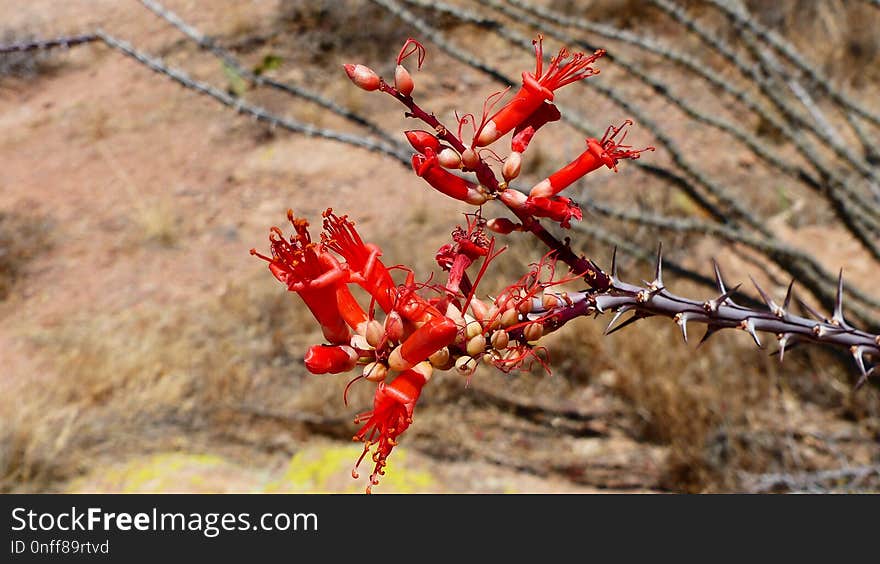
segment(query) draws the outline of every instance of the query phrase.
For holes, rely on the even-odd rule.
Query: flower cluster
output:
[[[270,232],[271,257],[252,252],[266,261],[276,278],[302,299],[320,325],[327,343],[310,346],[305,359],[306,369],[315,374],[334,374],[360,370],[351,383],[361,380],[375,383],[373,409],[357,416],[356,423],[362,425],[353,437],[365,445],[355,469],[370,452],[373,464],[368,492],[377,482],[400,435],[410,426],[421,391],[435,370],[456,370],[469,378],[481,362],[508,372],[538,364],[548,370],[546,351],[538,344],[541,338],[575,316],[584,314],[582,293],[550,292],[550,288],[586,275],[576,269],[568,276],[556,277],[556,265],[564,246],[556,241],[550,253],[492,299],[480,299],[477,289],[490,263],[500,253],[494,235],[521,231],[544,232],[539,219],[546,218],[565,228],[583,217],[575,202],[559,193],[583,176],[603,166],[615,170],[620,159],[637,158],[643,150],[624,145],[628,120],[618,127],[609,127],[601,139],[587,139],[585,153],[525,193],[510,185],[520,174],[524,153],[540,128],[561,118],[553,102],[556,89],[599,73],[593,65],[605,51],[586,54],[561,49],[545,67],[541,37],[534,42],[536,58],[535,72],[523,72],[522,88],[496,112],[504,91],[488,96],[479,121],[470,113],[461,117],[455,134],[413,102],[415,82],[403,62],[415,54],[420,68],[426,51],[416,40],[407,40],[398,57],[393,86],[364,65],[344,65],[349,78],[363,90],[389,93],[408,107],[408,115],[424,122],[430,129],[404,132],[414,150],[412,170],[435,190],[477,209],[466,214],[466,224],[455,228],[450,242],[437,250],[436,262],[448,275],[444,284],[419,283],[412,269],[384,266],[378,246],[363,241],[349,218],[325,211],[321,239],[313,242],[306,221],[288,214],[294,233],[286,239],[278,227]],[[484,220],[482,206],[495,199],[505,204],[518,220],[501,217]],[[503,159],[495,145],[511,132],[510,152]],[[360,287],[369,303],[365,308],[351,290]],[[501,162],[499,181],[488,160]],[[473,135],[463,136],[466,125],[473,126]],[[398,282],[391,274],[399,270]]]

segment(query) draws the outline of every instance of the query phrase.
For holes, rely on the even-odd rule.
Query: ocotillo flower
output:
[[[477,141],[477,146],[487,146],[529,118],[545,101],[552,102],[554,98],[554,90],[598,73],[591,65],[604,54],[605,50],[599,50],[589,55],[580,52],[572,54],[564,47],[551,60],[549,67],[544,73],[542,39],[541,35],[534,42],[536,57],[536,68],[534,73],[522,72],[523,85],[510,101],[490,118],[481,131]]]
[[[613,170],[617,171],[617,163],[622,159],[634,159],[639,158],[641,152],[654,150],[654,146],[641,149],[634,149],[630,146],[623,144],[627,133],[626,128],[633,123],[627,119],[620,127],[609,126],[601,140],[592,138],[586,139],[587,149],[573,161],[537,184],[530,190],[530,197],[549,197],[558,193],[580,178],[604,165]],[[622,133],[620,139],[615,138]]]
[[[486,192],[477,184],[466,180],[451,173],[442,167],[438,161],[437,156],[431,149],[427,149],[425,155],[417,154],[412,156],[412,165],[417,175],[423,178],[435,189],[446,195],[469,204],[478,206],[484,204],[488,199]]]
[[[527,196],[516,190],[508,188],[502,191],[499,196],[501,200],[511,207],[536,217],[544,217],[557,222],[564,228],[570,228],[572,219],[579,221],[582,217],[582,212],[577,204],[570,199],[562,196],[549,197],[541,197]]]
[[[311,242],[307,220],[293,217],[293,211],[288,211],[288,218],[296,231],[287,241],[279,228],[273,227],[270,233],[271,258],[258,253],[255,249],[250,250],[252,254],[269,262],[269,269],[277,279],[287,285],[288,289],[298,294],[321,325],[324,336],[333,344],[347,344],[350,334],[349,327],[339,309],[339,294],[345,295],[345,301],[349,304],[346,285],[349,273],[339,265],[338,261],[318,244]]]
[[[324,211],[322,244],[343,257],[350,272],[350,281],[357,283],[369,293],[386,313],[392,311],[395,291],[395,285],[388,270],[380,260],[381,250],[375,245],[364,242],[346,215],[340,216],[333,214],[331,207]]]
[[[372,458],[374,465],[367,492],[371,492],[371,486],[377,484],[386,464],[386,460],[397,443],[397,439],[409,426],[413,419],[414,408],[423,387],[431,377],[432,369],[430,363],[424,362],[413,368],[402,372],[391,383],[379,382],[375,392],[373,409],[357,416],[355,422],[364,424],[353,438],[365,443],[364,450],[352,473],[357,478],[357,467],[369,451],[372,446],[376,445]]]
[[[459,292],[459,286],[468,267],[481,257],[489,256],[493,247],[494,239],[486,236],[483,230],[484,221],[478,216],[472,218],[468,217],[468,230],[457,226],[452,232],[453,242],[440,248],[435,256],[438,263],[443,269],[449,272],[449,276],[446,288],[453,296]]]

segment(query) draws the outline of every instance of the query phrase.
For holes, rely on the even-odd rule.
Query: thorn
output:
[[[633,309],[633,306],[625,305],[618,309],[615,314],[611,321],[606,328],[604,335],[610,335],[611,329],[620,317],[625,313]]]
[[[688,343],[687,326],[688,317],[686,313],[677,313],[673,319],[678,326],[680,327],[685,344]]]
[[[876,365],[862,375],[857,382],[854,388],[855,391],[858,391],[866,382],[867,384],[868,379],[877,368],[877,365]]]
[[[785,333],[777,334],[779,349],[777,352],[781,364],[784,360],[784,357],[787,346],[791,338],[791,334]]]
[[[763,289],[750,274],[750,279],[772,314],[780,319],[785,316],[785,312]]]
[[[864,347],[854,345],[850,347],[850,351],[853,356],[857,366],[860,371],[862,379],[867,378],[867,371],[865,366],[864,357]]]
[[[617,246],[614,246],[612,254],[611,265],[611,275],[612,281],[619,281],[618,275],[617,256]]]
[[[731,295],[737,292],[742,284],[738,284],[726,292],[714,299],[707,300],[703,305],[706,310],[714,314],[722,304],[728,303],[733,304],[733,302],[729,299]]]
[[[662,278],[662,241],[658,245],[658,247],[654,279],[650,285],[652,291],[657,291],[662,290],[664,286]]]
[[[717,261],[713,258],[712,260],[713,264],[716,283],[721,294],[726,294],[727,292],[721,271]]]
[[[748,318],[743,320],[739,325],[739,328],[749,333],[758,347],[763,348],[761,343],[756,332],[752,318]]]
[[[838,284],[835,305],[833,314],[830,322],[835,325],[839,326],[846,329],[851,329],[844,319],[843,308],[843,290],[844,286],[843,275],[843,269],[841,269],[839,273]]]
[[[697,346],[698,348],[704,343],[713,335],[724,327],[720,326],[711,325],[707,325],[707,326],[707,327],[705,332]]]
[[[793,350],[802,345],[796,338],[792,337],[788,339],[787,338],[785,347],[772,352],[769,356],[775,356],[779,355],[784,357],[785,353],[789,351]],[[779,360],[782,362],[782,359]]]
[[[797,300],[799,304],[806,312],[817,320],[821,322],[825,322],[827,321],[825,317],[819,313],[805,302],[798,298]]]
[[[635,312],[632,317],[623,322],[612,329],[610,331],[606,329],[605,335],[610,335],[626,327],[635,322],[649,316],[638,312]]]
[[[793,277],[790,283],[787,290],[784,300],[782,308],[784,312],[787,312],[789,308],[792,295],[793,286],[795,281]]]

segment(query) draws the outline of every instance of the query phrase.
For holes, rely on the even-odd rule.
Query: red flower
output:
[[[580,52],[572,54],[565,48],[560,49],[557,55],[551,59],[550,65],[544,73],[543,64],[542,35],[534,41],[536,56],[536,68],[534,73],[522,72],[523,85],[510,101],[490,118],[480,132],[477,141],[477,146],[487,146],[529,118],[535,111],[539,110],[545,101],[552,102],[554,98],[554,90],[600,72],[589,65],[605,54],[605,50],[598,50],[589,56]]]
[[[357,283],[369,293],[386,313],[392,311],[395,292],[395,285],[388,270],[380,260],[381,250],[377,245],[364,243],[347,215],[336,216],[329,207],[323,214],[323,225],[322,244],[345,259],[350,275],[350,280]]]
[[[323,250],[321,245],[312,243],[306,220],[294,217],[293,212],[288,210],[288,218],[296,231],[287,241],[279,228],[273,227],[270,233],[271,258],[260,254],[254,249],[250,250],[252,254],[269,262],[269,269],[278,280],[287,285],[289,291],[296,292],[305,303],[321,326],[325,338],[333,344],[347,344],[350,336],[349,326],[340,311],[339,304],[340,295],[346,304],[350,305],[348,292],[345,284],[348,280],[348,272],[342,268],[333,256]]]
[[[572,219],[579,221],[582,219],[582,212],[577,204],[567,197],[558,196],[550,197],[541,197],[527,196],[514,189],[506,189],[500,193],[500,199],[512,208],[522,211],[535,217],[544,217],[557,222],[564,228],[570,228]]]
[[[468,216],[468,230],[457,227],[452,231],[453,243],[442,246],[435,257],[438,263],[444,270],[449,271],[449,276],[446,288],[453,296],[459,292],[459,286],[466,270],[479,258],[488,256],[492,250],[494,239],[486,236],[482,228],[484,222],[478,215],[472,219]]]
[[[397,444],[397,438],[412,424],[415,405],[425,384],[430,378],[432,370],[428,363],[422,363],[412,369],[403,371],[390,383],[382,382],[378,384],[374,398],[373,410],[358,415],[354,422],[364,424],[353,438],[365,444],[364,451],[357,463],[352,476],[357,477],[356,468],[374,445],[375,449],[372,456],[374,467],[370,477],[370,485],[366,488],[369,494],[373,485],[378,484],[379,476],[384,475],[384,469],[388,457]]]
[[[620,127],[609,126],[601,140],[592,138],[586,139],[587,150],[569,164],[534,186],[529,193],[531,197],[549,197],[558,193],[580,178],[604,165],[616,171],[619,159],[638,159],[641,152],[649,150],[653,151],[655,147],[648,147],[641,149],[634,149],[630,146],[622,144],[627,134],[626,127],[632,124],[632,120],[625,120]],[[623,134],[619,140],[614,139],[622,132]]]
[[[426,154],[415,154],[412,158],[412,165],[417,175],[423,178],[435,189],[446,195],[469,204],[479,206],[488,201],[488,194],[477,184],[466,180],[444,169],[439,163],[436,155],[430,148],[426,148]]]

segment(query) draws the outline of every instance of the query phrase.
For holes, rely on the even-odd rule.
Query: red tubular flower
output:
[[[288,218],[296,231],[287,241],[277,226],[270,231],[271,258],[257,253],[255,249],[250,250],[252,254],[269,262],[269,269],[278,280],[287,285],[289,291],[297,292],[321,326],[325,338],[333,344],[347,343],[350,335],[349,328],[340,312],[337,295],[338,289],[348,281],[348,274],[331,255],[323,250],[320,245],[311,242],[307,220],[293,217],[293,212],[288,210]]]
[[[558,196],[553,198],[535,197],[529,197],[526,203],[527,209],[533,216],[540,217],[544,217],[560,223],[560,226],[567,229],[571,227],[571,220],[573,219],[578,221],[582,220],[582,212],[578,205],[566,197]]]
[[[425,360],[431,355],[454,341],[458,330],[457,326],[454,321],[443,316],[434,315],[411,335],[399,346],[395,348],[389,356],[388,361],[389,368],[393,370],[406,370]]]
[[[377,387],[374,399],[373,410],[358,415],[354,422],[364,424],[353,438],[365,444],[364,451],[357,463],[357,467],[373,445],[377,445],[372,457],[375,464],[366,492],[370,493],[372,485],[378,484],[379,476],[384,475],[384,469],[388,457],[397,444],[397,439],[412,423],[415,405],[423,387],[430,378],[431,374],[430,364],[424,363],[413,369],[402,372],[390,383],[381,382]],[[357,477],[356,468],[352,476]]]
[[[328,248],[337,253],[344,258],[351,273],[351,280],[357,283],[369,293],[386,313],[392,310],[395,291],[395,285],[388,270],[380,260],[381,250],[375,245],[364,243],[346,214],[340,217],[332,213],[332,209],[328,208],[323,214],[323,226],[325,231],[322,235],[322,243]]]
[[[534,73],[522,72],[523,85],[510,101],[490,118],[481,131],[477,141],[477,146],[487,146],[526,120],[546,101],[552,102],[554,98],[554,90],[598,73],[598,69],[589,66],[606,53],[603,49],[589,55],[580,52],[572,54],[565,48],[560,49],[557,55],[551,59],[550,65],[544,73],[543,66],[542,39],[540,35],[534,42],[536,57],[536,68]]]
[[[582,220],[582,210],[569,198],[558,196],[552,198],[527,196],[516,190],[508,188],[500,193],[500,199],[512,208],[526,213],[536,217],[544,217],[560,223],[563,228],[570,228],[571,219]]]
[[[531,197],[549,197],[558,193],[580,178],[604,165],[613,170],[617,171],[617,163],[622,159],[634,159],[639,158],[641,152],[648,150],[653,151],[655,147],[648,147],[641,149],[634,149],[630,146],[622,144],[625,139],[627,126],[632,124],[632,120],[625,120],[620,127],[609,126],[601,140],[590,138],[586,140],[587,148],[583,153],[572,162],[534,186],[529,193]],[[619,133],[623,133],[619,140],[615,140]]]
[[[337,288],[337,295],[336,293],[338,307],[340,314],[348,325],[357,332],[362,334],[368,321],[367,314],[351,293],[347,286],[339,284]]]
[[[435,154],[429,149],[426,155],[417,154],[412,156],[412,165],[417,175],[423,178],[434,188],[444,194],[460,201],[479,206],[488,201],[488,196],[477,184],[468,181],[444,169],[439,163]]]
[[[356,350],[350,346],[342,345],[332,346],[328,345],[314,345],[309,348],[305,356],[304,361],[307,369],[313,374],[335,374],[350,371],[355,367],[359,356]]]

